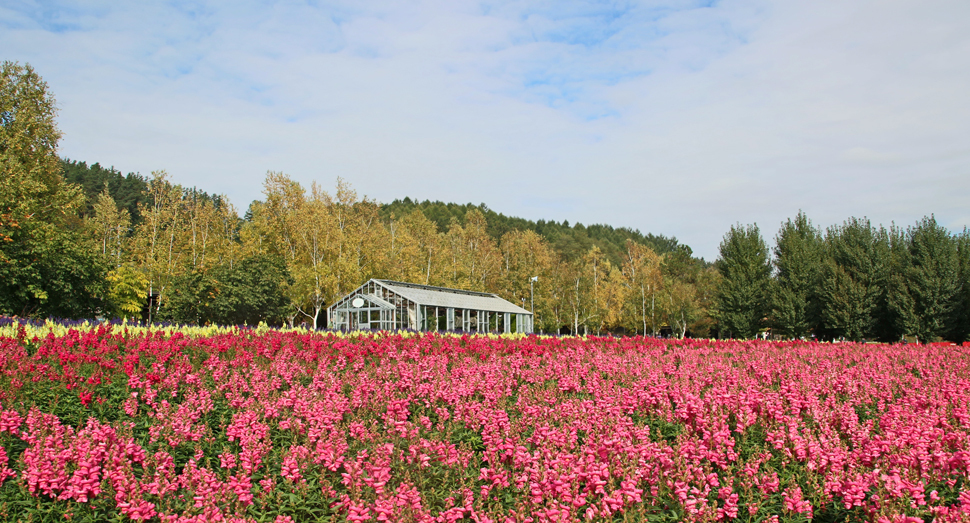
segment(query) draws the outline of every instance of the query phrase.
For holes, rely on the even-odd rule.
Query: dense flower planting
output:
[[[0,519],[7,521],[342,521],[502,522],[641,521],[970,521],[970,348],[942,346],[687,341],[626,338],[471,337],[407,334],[339,335],[236,329],[202,336],[104,325],[44,335],[14,324],[0,338]]]

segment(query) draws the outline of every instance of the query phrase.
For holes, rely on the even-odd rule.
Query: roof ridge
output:
[[[375,281],[390,285],[401,286],[418,289],[423,289],[444,292],[449,292],[457,294],[462,294],[475,296],[492,297],[501,298],[497,294],[484,292],[474,291],[444,287],[412,283],[386,279],[375,279]]]

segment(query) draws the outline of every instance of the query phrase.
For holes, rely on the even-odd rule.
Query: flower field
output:
[[[594,338],[480,337],[421,334],[342,335],[238,329],[190,333],[106,325],[43,331],[13,323],[0,331],[0,521],[351,521],[502,522],[641,521],[970,521],[970,351],[967,347]]]

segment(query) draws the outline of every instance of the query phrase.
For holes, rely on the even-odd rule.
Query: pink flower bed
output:
[[[102,328],[48,339],[0,338],[0,445],[0,519],[85,518],[165,521],[419,521],[423,522],[716,521],[970,521],[970,348],[942,346],[683,341],[636,338],[503,338],[381,335],[365,338],[242,331],[208,338],[130,334]]]

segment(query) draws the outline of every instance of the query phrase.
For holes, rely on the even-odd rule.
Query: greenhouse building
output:
[[[327,309],[330,329],[350,331],[363,329],[386,330],[453,331],[473,333],[533,333],[533,316],[531,312],[493,294],[386,280],[372,279],[335,303]]]

